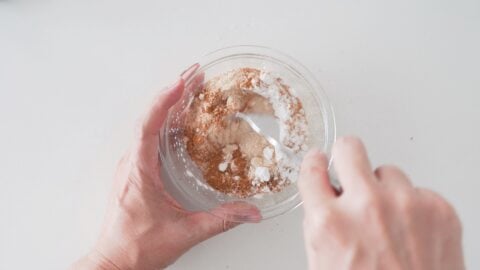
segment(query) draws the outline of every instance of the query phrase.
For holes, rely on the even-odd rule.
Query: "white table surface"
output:
[[[395,163],[407,170],[416,185],[432,188],[447,197],[458,210],[464,225],[464,244],[468,269],[479,269],[480,213],[479,141],[480,95],[480,4],[479,0],[445,1],[374,1],[227,1],[24,0],[0,0],[0,269],[63,269],[88,250],[96,237],[105,208],[107,194],[117,160],[130,143],[137,119],[154,93],[164,85],[172,82],[181,71],[206,52],[229,45],[252,44],[271,46],[288,53],[306,65],[321,81],[336,110],[339,135],[355,134],[364,138],[374,164]],[[306,269],[301,228],[302,210],[298,210],[258,225],[245,225],[194,248],[169,269]]]

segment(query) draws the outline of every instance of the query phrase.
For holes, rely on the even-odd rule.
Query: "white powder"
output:
[[[222,150],[222,151],[224,155],[224,161],[218,165],[218,170],[222,172],[225,172],[230,164],[233,170],[236,166],[233,163],[231,164],[233,156],[233,152],[238,149],[238,146],[235,144],[228,144],[230,145],[226,145]]]
[[[218,167],[219,171],[224,172],[225,172],[228,167],[228,162],[223,162],[219,164]]]
[[[255,170],[255,178],[259,180],[261,182],[268,182],[270,179],[270,174],[268,168],[264,167],[256,167]]]
[[[285,94],[284,90],[280,88],[280,80],[269,73],[262,71],[260,75],[261,84],[252,90],[268,99],[272,106],[275,114],[279,121],[280,137],[279,135],[280,143],[289,148],[298,156],[303,155],[307,149],[306,143],[308,126],[304,117],[299,118],[297,114],[304,114],[303,109],[298,112],[294,111],[294,105],[297,101],[293,95]],[[297,179],[300,166],[300,158],[290,157],[281,152],[281,148],[274,149],[265,147],[263,151],[263,156],[267,161],[272,159],[274,152],[278,172],[281,178],[293,182]],[[261,169],[257,174],[258,167],[255,171],[255,177],[265,170]],[[292,88],[290,92],[294,92]]]
[[[271,161],[273,157],[274,149],[270,147],[265,147],[263,150],[263,156],[266,160]]]
[[[294,96],[283,94],[279,86],[278,78],[275,78],[269,73],[261,71],[260,75],[260,79],[263,83],[260,87],[256,87],[252,90],[263,96],[269,100],[274,110],[275,116],[279,119],[280,125],[280,140],[283,144],[288,145],[295,151],[301,150],[303,144],[305,144],[306,138],[305,134],[307,127],[306,121],[291,121],[297,112],[294,111],[292,104],[296,103],[296,100]]]
[[[232,72],[228,73],[227,72],[226,76],[222,76],[218,78],[218,80],[213,82],[215,85],[220,86],[219,89],[221,91],[227,91],[233,88],[234,87],[236,87],[237,82],[234,78],[234,75],[236,75]]]
[[[253,90],[268,99],[272,105],[273,109],[274,109],[275,115],[281,122],[284,122],[291,118],[291,114],[288,107],[290,97],[285,95],[281,95],[280,90],[274,79],[270,74],[265,72],[260,72],[260,79],[267,87],[255,87]]]
[[[269,187],[268,186],[264,186],[261,190],[263,191],[261,192],[270,192],[271,191]]]

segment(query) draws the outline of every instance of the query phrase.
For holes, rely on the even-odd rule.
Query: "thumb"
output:
[[[195,233],[195,238],[200,242],[212,237],[223,232],[225,232],[245,222],[258,223],[262,218],[258,209],[254,206],[244,202],[236,202],[224,204],[208,212],[196,212],[188,217],[189,222],[193,228],[192,229]]]

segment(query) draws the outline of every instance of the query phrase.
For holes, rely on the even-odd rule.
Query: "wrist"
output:
[[[130,270],[139,268],[138,261],[139,254],[137,246],[130,244],[126,245],[130,241],[125,241],[121,243],[104,239],[100,239],[96,244],[94,248],[90,254],[93,260],[97,261],[100,265],[110,267],[107,269],[118,270]]]
[[[124,270],[120,268],[114,263],[97,251],[93,250],[83,257],[76,262],[71,268],[71,270],[107,270]]]

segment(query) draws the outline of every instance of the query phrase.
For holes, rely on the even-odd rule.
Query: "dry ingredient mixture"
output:
[[[205,180],[212,187],[221,192],[243,198],[258,194],[279,191],[297,178],[300,165],[298,159],[293,159],[277,150],[261,135],[253,131],[245,121],[228,117],[238,112],[246,114],[268,114],[273,116],[279,121],[280,135],[280,142],[298,155],[304,154],[308,137],[306,117],[300,100],[291,94],[291,90],[281,79],[261,70],[250,68],[239,68],[211,79],[196,93],[187,113],[184,124],[184,141],[189,155],[202,172]]]

